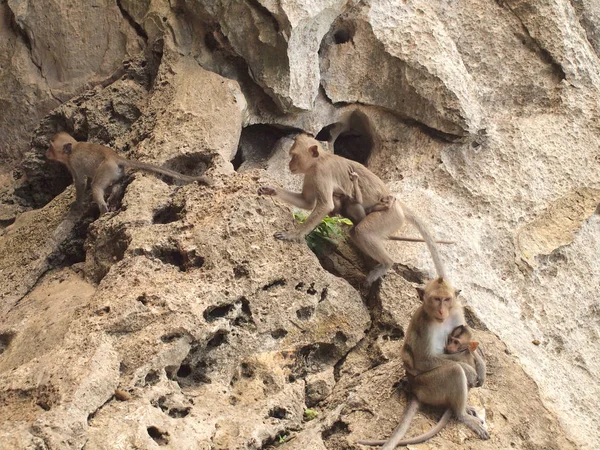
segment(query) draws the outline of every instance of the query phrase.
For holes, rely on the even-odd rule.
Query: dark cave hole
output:
[[[187,364],[182,364],[179,368],[176,374],[178,378],[185,378],[189,376],[192,372],[191,367]]]
[[[217,347],[221,345],[227,341],[226,337],[227,339],[228,332],[224,330],[218,330],[214,335],[207,343],[207,347],[209,348],[213,348]]]
[[[280,339],[284,337],[288,334],[288,331],[284,329],[280,328],[275,330],[274,330],[271,332],[271,336],[275,339]]]
[[[324,430],[322,433],[322,440],[328,440],[333,436],[337,434],[346,435],[350,434],[349,425],[344,422],[338,420],[329,428]]]
[[[166,334],[162,336],[160,338],[163,343],[170,343],[184,336],[180,333],[178,332],[174,332],[172,333]]]
[[[337,331],[335,335],[333,340],[337,343],[344,344],[348,341],[348,336],[347,338],[346,334],[341,331]]]
[[[180,220],[182,217],[183,205],[176,205],[170,204],[154,212],[153,217],[153,224],[166,224],[174,222]]]
[[[243,377],[249,379],[253,378],[255,374],[254,369],[250,364],[243,362],[240,366],[240,372]]]
[[[306,320],[310,318],[314,313],[315,308],[312,306],[308,306],[300,308],[296,311],[297,318],[301,320]]]
[[[380,324],[379,327],[381,336],[385,340],[393,341],[397,341],[401,340],[404,336],[404,330],[400,327],[394,325],[386,324]]]
[[[153,385],[157,384],[160,379],[160,375],[157,370],[153,370],[149,372],[148,373],[145,378],[145,383],[148,385]]]
[[[0,355],[5,352],[16,335],[16,334],[11,332],[8,332],[0,334]]]
[[[236,171],[242,171],[248,169],[263,167],[273,153],[279,140],[286,136],[293,136],[301,131],[297,129],[279,127],[263,124],[255,124],[243,128],[238,145],[238,149],[234,158],[231,162]]]
[[[369,118],[361,111],[355,109],[344,122],[338,122],[325,126],[317,135],[317,139],[327,141],[333,144],[333,149],[335,154],[355,161],[367,166],[370,158],[376,146],[375,144],[376,140],[374,134]]]
[[[284,408],[280,407],[274,407],[269,411],[268,416],[271,417],[278,419],[285,419],[289,416],[289,411]]]
[[[157,427],[153,426],[147,427],[147,431],[150,437],[160,446],[164,446],[168,445],[169,441],[168,436],[168,432],[164,432],[160,431]]]
[[[233,325],[237,326],[241,326],[245,324],[255,324],[250,306],[250,302],[243,295],[236,303],[241,303],[241,314],[236,317],[233,322]]]
[[[173,408],[169,409],[168,414],[170,417],[175,418],[183,418],[187,416],[191,411],[191,407],[179,408],[174,407],[176,408]]]
[[[181,271],[185,273],[186,269],[184,264],[185,260],[184,256],[180,250],[174,249],[162,248],[158,248],[152,251],[152,255],[160,260],[164,263],[177,267]]]
[[[353,24],[349,22],[337,25],[337,29],[333,30],[332,37],[334,44],[338,45],[346,43],[351,41],[355,34],[355,28]]]
[[[262,287],[263,291],[266,291],[278,286],[285,286],[286,284],[286,280],[284,279],[278,279]]]
[[[178,268],[182,272],[186,272],[192,268],[201,268],[204,264],[205,260],[203,256],[198,255],[195,249],[188,251],[182,250],[176,242],[171,242],[162,246],[155,246],[150,253],[150,255],[158,259],[165,264],[168,264]],[[133,252],[136,255],[145,254],[145,251],[138,249]]]
[[[204,319],[208,322],[212,322],[218,319],[226,316],[233,311],[235,305],[231,304],[222,304],[224,305],[212,306],[206,309],[203,313]]]

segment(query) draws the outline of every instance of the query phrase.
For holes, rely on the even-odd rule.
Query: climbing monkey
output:
[[[107,212],[108,208],[104,198],[106,189],[112,184],[124,176],[124,168],[129,167],[166,175],[176,179],[188,182],[196,181],[206,185],[212,185],[211,180],[205,176],[187,176],[171,170],[150,164],[125,159],[108,147],[102,145],[85,142],[78,142],[66,132],[58,132],[50,141],[50,145],[46,153],[47,159],[57,161],[66,165],[72,175],[76,190],[76,204],[79,208],[83,204],[86,182],[86,178],[91,179],[91,187],[94,202],[98,205],[101,215]]]
[[[482,358],[473,365],[464,353],[445,354],[444,350],[448,345],[448,339],[459,326],[462,333],[466,329],[463,309],[457,297],[458,293],[447,281],[440,277],[427,283],[424,289],[418,289],[422,304],[411,318],[402,350],[402,358],[409,382],[410,393],[412,394],[400,423],[387,441],[358,441],[364,445],[383,445],[382,450],[391,450],[401,443],[405,445],[413,443],[417,439],[429,439],[445,426],[452,414],[476,433],[481,439],[489,439],[489,434],[474,409],[467,404],[468,388],[482,384],[485,379],[485,363]],[[404,436],[421,403],[436,406],[443,406],[448,408],[436,426],[422,436],[403,441]],[[452,342],[450,349],[455,348]],[[462,337],[467,335],[459,333]]]
[[[336,210],[335,195],[348,196],[357,181],[362,199],[361,205],[366,212],[380,203],[381,199],[392,195],[385,184],[362,164],[324,151],[319,142],[306,134],[299,134],[289,152],[291,159],[288,165],[292,174],[303,174],[304,178],[302,192],[298,193],[267,186],[260,187],[258,194],[275,196],[299,208],[313,210],[306,220],[294,231],[276,233],[275,238],[284,240],[300,241],[318,225],[324,217]],[[439,277],[444,275],[443,266],[435,243],[425,225],[403,204],[398,200],[393,200],[387,208],[371,212],[352,228],[350,234],[352,239],[361,250],[379,263],[370,271],[365,281],[367,287],[387,272],[394,263],[385,248],[384,241],[407,220],[415,225],[423,237],[431,253]],[[351,180],[349,172],[357,173],[357,180]]]

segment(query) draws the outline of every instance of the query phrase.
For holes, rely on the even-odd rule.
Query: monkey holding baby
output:
[[[418,289],[422,303],[410,320],[401,354],[408,380],[411,397],[400,422],[388,440],[358,441],[359,444],[382,446],[380,450],[392,450],[398,445],[406,445],[420,443],[430,438],[442,429],[453,415],[472,430],[482,439],[489,439],[489,434],[475,409],[467,404],[468,389],[484,384],[486,373],[486,367],[481,347],[476,343],[471,341],[471,332],[465,324],[463,307],[457,298],[458,292],[444,279],[440,277],[427,283],[424,289]],[[423,435],[408,439],[402,439],[421,404],[446,407],[446,411],[436,426]]]
[[[166,175],[172,178],[188,182],[197,182],[207,185],[212,185],[211,180],[205,176],[187,176],[171,170],[154,165],[126,159],[120,156],[112,149],[103,145],[86,142],[79,142],[66,132],[59,132],[50,139],[50,145],[46,152],[46,159],[57,161],[65,165],[71,173],[76,190],[76,204],[79,208],[83,203],[85,194],[86,178],[91,180],[91,189],[94,202],[98,205],[101,215],[109,211],[104,197],[106,189],[124,176],[124,168],[128,167]]]
[[[350,232],[351,238],[363,252],[379,263],[366,276],[365,285],[369,286],[388,271],[393,266],[393,261],[385,248],[384,243],[406,220],[415,225],[422,236],[432,256],[438,275],[444,277],[444,272],[435,242],[426,227],[412,212],[408,207],[393,197],[383,181],[360,163],[326,152],[318,141],[305,134],[299,134],[289,152],[291,159],[288,165],[291,173],[304,175],[302,192],[298,193],[268,186],[261,187],[258,191],[259,195],[275,196],[299,208],[313,211],[295,231],[275,233],[275,237],[282,240],[301,241],[328,215],[339,213],[346,215],[354,221],[354,225]],[[396,237],[397,241],[410,239]]]

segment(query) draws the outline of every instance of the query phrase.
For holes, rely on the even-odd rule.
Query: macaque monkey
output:
[[[349,175],[353,185],[353,191],[352,195],[334,194],[334,210],[329,214],[334,214],[338,213],[344,217],[349,218],[355,226],[369,214],[376,211],[382,211],[390,209],[396,198],[392,195],[388,195],[380,198],[379,202],[369,208],[365,209],[362,204],[363,200],[362,193],[358,181],[359,175],[351,169]],[[415,242],[425,242],[423,239],[400,236],[389,236],[388,239],[391,240]],[[444,240],[436,240],[435,243],[446,244],[454,244],[454,241]]]
[[[124,176],[124,167],[129,167],[166,175],[176,179],[188,182],[197,181],[206,185],[212,185],[211,180],[205,176],[187,176],[171,170],[150,164],[125,159],[110,148],[102,145],[85,142],[78,142],[66,132],[59,132],[50,141],[50,145],[46,153],[47,159],[60,162],[67,166],[73,178],[76,190],[76,205],[80,207],[83,204],[86,184],[86,178],[91,179],[92,198],[99,207],[101,215],[107,212],[108,208],[104,198],[106,189],[112,184]]]
[[[291,159],[288,165],[292,174],[303,174],[304,178],[302,192],[298,193],[263,185],[257,194],[275,196],[299,208],[313,211],[308,217],[296,230],[288,232],[277,232],[274,238],[299,242],[318,225],[324,217],[336,210],[335,195],[346,195],[353,190],[354,184],[358,184],[362,200],[361,205],[367,213],[372,207],[379,208],[381,200],[392,195],[383,181],[361,164],[336,155],[325,152],[318,141],[305,134],[299,134],[289,152]],[[371,212],[352,228],[350,233],[353,240],[362,251],[377,261],[378,265],[369,272],[365,281],[367,287],[387,272],[394,263],[385,248],[384,241],[407,220],[415,225],[423,237],[431,253],[438,275],[444,277],[444,269],[435,243],[426,227],[407,207],[398,200],[394,200],[385,208]],[[357,179],[352,181],[349,176],[350,171],[357,174]]]
[[[380,199],[376,204],[369,208],[365,209],[362,204],[363,198],[359,183],[359,176],[351,167],[349,174],[352,184],[352,191],[351,195],[339,194],[334,193],[334,210],[331,214],[339,213],[341,215],[348,218],[356,225],[363,220],[366,216],[372,212],[378,211],[389,210],[396,198],[392,195],[388,195]]]
[[[489,434],[474,408],[467,405],[468,388],[482,384],[485,379],[485,362],[474,353],[467,355],[462,352],[445,355],[444,350],[450,343],[450,349],[461,348],[467,338],[470,343],[470,331],[465,325],[464,315],[462,306],[457,298],[458,293],[445,279],[439,278],[428,282],[424,289],[418,289],[422,304],[411,318],[402,350],[402,358],[409,381],[411,397],[400,423],[387,441],[358,441],[364,445],[383,445],[382,450],[392,450],[399,444],[407,445],[421,442],[433,436],[445,426],[452,414],[476,433],[481,439],[489,439]],[[445,406],[447,409],[437,425],[423,435],[406,440],[402,439],[421,403],[436,406]],[[458,342],[448,340],[458,336]],[[474,361],[469,359],[471,355],[475,357]]]

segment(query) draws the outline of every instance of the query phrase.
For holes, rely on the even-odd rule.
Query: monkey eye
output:
[[[448,298],[444,298],[443,300],[444,302],[448,302],[452,299]]]

